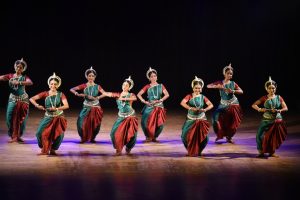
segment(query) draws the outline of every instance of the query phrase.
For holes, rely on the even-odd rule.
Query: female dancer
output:
[[[110,134],[113,145],[116,150],[116,155],[121,155],[123,147],[126,146],[126,153],[129,154],[131,150],[134,146],[136,142],[137,135],[138,125],[137,117],[135,115],[135,111],[132,107],[132,103],[137,100],[135,94],[128,92],[133,88],[134,83],[130,76],[126,79],[125,79],[122,85],[122,93],[110,93],[112,92],[107,93],[109,97],[113,97],[116,98],[116,102],[119,110],[118,117],[113,126]]]
[[[143,107],[142,114],[141,125],[146,138],[145,142],[158,142],[157,137],[161,134],[166,117],[166,111],[164,107],[163,102],[169,97],[169,93],[163,84],[157,83],[157,71],[150,67],[146,74],[146,75],[150,82],[150,84],[148,84],[141,89],[137,95],[141,102],[145,104],[144,109]],[[142,95],[147,92],[147,96],[148,100],[145,100]]]
[[[276,95],[277,84],[269,76],[269,80],[265,84],[265,88],[268,94],[262,97],[253,103],[252,108],[258,111],[263,113],[263,117],[258,129],[256,137],[257,147],[259,153],[257,157],[264,157],[264,153],[269,153],[270,156],[275,157],[279,157],[275,154],[275,150],[279,148],[282,143],[285,139],[287,134],[287,130],[286,125],[282,117],[281,113],[288,110],[286,103],[280,95]],[[257,107],[261,105],[264,107]]]
[[[207,88],[214,88],[219,90],[221,99],[220,103],[218,107],[213,114],[213,128],[217,136],[215,140],[216,142],[221,139],[225,136],[228,143],[233,143],[232,138],[235,134],[237,129],[241,122],[242,116],[242,111],[237,98],[235,95],[238,94],[243,94],[243,90],[233,81],[231,81],[233,74],[233,69],[230,64],[223,68],[223,73],[224,77],[225,77],[223,81],[217,81],[213,83],[207,85]]]
[[[50,90],[42,92],[34,96],[29,99],[30,101],[37,109],[45,111],[45,114],[39,125],[36,135],[39,147],[41,148],[41,152],[37,155],[57,155],[55,151],[58,149],[62,142],[67,125],[67,120],[65,119],[63,110],[68,109],[69,107],[66,97],[63,93],[57,90],[61,84],[61,78],[54,73],[48,79],[48,83]],[[39,105],[36,101],[40,99],[44,99],[44,105]]]
[[[97,75],[97,72],[91,67],[85,71],[85,76],[88,82],[77,86],[70,89],[71,92],[76,96],[84,98],[83,107],[77,119],[77,128],[79,135],[81,139],[81,143],[89,142],[94,143],[96,142],[95,139],[100,130],[102,118],[103,118],[103,111],[100,105],[99,99],[105,96],[99,94],[99,92],[104,94],[105,92],[102,87],[94,82]],[[78,93],[77,91],[82,91],[82,93]]]
[[[187,156],[201,156],[202,151],[206,146],[209,140],[208,136],[209,128],[209,124],[206,117],[205,112],[206,112],[214,107],[210,100],[201,93],[204,86],[204,81],[196,76],[195,75],[195,79],[192,81],[191,85],[193,89],[193,93],[188,95],[184,98],[182,100],[180,104],[188,110],[187,118],[182,128],[182,133],[181,138],[184,145],[188,152]],[[203,107],[207,104],[206,108]]]
[[[25,90],[25,86],[29,86],[33,84],[28,76],[21,74],[27,69],[27,65],[23,58],[21,60],[17,60],[14,65],[15,73],[12,73],[0,76],[0,81],[8,81],[9,85],[10,93],[8,101],[6,116],[6,123],[8,127],[8,134],[11,139],[9,141],[10,143],[15,142],[22,143],[25,141],[21,137],[24,133],[29,111],[29,104],[28,95]]]

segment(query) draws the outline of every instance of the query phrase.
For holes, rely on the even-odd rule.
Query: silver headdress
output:
[[[22,65],[23,63],[23,68],[22,72],[24,72],[27,68],[27,64],[23,59],[22,57],[20,60],[15,61],[14,65],[15,71],[17,69],[17,65],[21,63]]]
[[[270,78],[272,77],[270,76],[269,75],[269,80],[265,82],[265,88],[267,91],[268,87],[269,86],[267,86],[269,82],[271,84],[269,85],[274,85],[275,87],[276,89],[276,85],[274,83],[276,82]]]
[[[94,70],[92,66],[90,68],[85,71],[85,77],[88,78],[88,74],[89,72],[93,72],[95,76],[97,76],[97,72]]]
[[[191,87],[193,88],[194,86],[194,82],[199,82],[202,88],[204,87],[204,81],[196,76],[195,75],[195,79],[191,82]]]
[[[57,88],[60,87],[61,83],[61,78],[55,74],[55,71],[52,76],[49,77],[47,82],[50,87],[50,81],[53,79],[57,80],[58,82]]]
[[[227,74],[226,73],[226,70],[229,69],[231,69],[233,72],[233,69],[231,65],[231,62],[229,65],[224,67],[223,70],[223,75]]]
[[[150,78],[150,74],[149,76],[150,72],[155,72],[157,75],[157,71],[156,70],[151,68],[150,66],[148,70],[146,73],[146,76],[149,80]]]
[[[129,90],[131,90],[133,88],[134,84],[133,79],[132,81],[131,76],[130,76],[126,79],[124,80],[130,82],[130,85]]]

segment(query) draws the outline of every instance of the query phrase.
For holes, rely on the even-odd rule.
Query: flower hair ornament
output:
[[[193,88],[194,87],[194,83],[197,82],[199,82],[202,88],[204,87],[204,81],[196,76],[195,75],[195,79],[191,82],[191,87]]]
[[[233,69],[231,65],[231,62],[229,65],[224,67],[223,70],[223,75],[225,75],[227,70],[229,69],[233,71]]]
[[[269,82],[271,84],[269,85],[274,85],[276,89],[277,85],[276,87],[276,82],[270,78],[272,77],[270,76],[269,75],[269,80],[265,82],[265,88],[267,91]]]
[[[14,65],[15,71],[17,69],[17,65],[20,64],[24,65],[23,66],[23,68],[22,72],[24,72],[27,68],[27,64],[23,59],[22,57],[20,60],[15,61]]]
[[[90,68],[85,71],[85,77],[88,78],[88,74],[92,72],[95,76],[97,76],[97,72],[94,70],[92,66]]]
[[[57,80],[58,82],[57,88],[59,88],[61,84],[61,78],[55,74],[55,71],[52,76],[49,77],[47,82],[50,87],[50,81],[53,79]]]
[[[150,73],[153,72],[156,74],[157,74],[157,71],[154,69],[150,67],[149,68],[147,72],[146,71],[146,76],[149,80],[150,78]]]
[[[132,81],[131,76],[130,76],[126,79],[124,80],[130,83],[129,91],[130,90],[133,88],[134,84],[133,79]]]

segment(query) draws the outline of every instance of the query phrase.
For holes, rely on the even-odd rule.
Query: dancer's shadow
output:
[[[64,139],[62,143],[69,143],[80,144],[84,144],[82,145],[87,144],[107,144],[111,145],[112,143],[111,141],[107,140],[98,140],[92,143],[93,142],[89,142],[81,143],[81,141],[77,139]]]
[[[58,153],[57,157],[100,157],[98,156],[103,157],[109,157],[113,155],[111,154],[101,153],[97,153],[86,151],[68,151],[70,152],[66,152]]]
[[[144,140],[137,140],[136,144],[163,144],[176,143],[174,144],[178,143],[182,144],[182,141],[179,139],[165,140],[167,139],[163,140],[159,139],[159,140],[156,141],[158,142],[151,142],[153,141],[147,142]]]
[[[241,153],[229,152],[227,153],[203,153],[203,154],[202,158],[207,159],[214,159],[221,160],[242,158],[251,158],[264,159],[268,159],[268,157],[257,158],[257,155],[259,154],[251,153]]]

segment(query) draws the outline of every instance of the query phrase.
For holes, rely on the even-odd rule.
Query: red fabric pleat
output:
[[[47,153],[50,151],[53,141],[59,136],[65,132],[67,125],[67,121],[65,118],[61,117],[54,117],[52,121],[47,125],[42,134],[42,142],[43,146],[42,151],[43,153]]]
[[[204,120],[196,120],[195,122],[187,134],[187,147],[188,155],[193,156],[197,156],[201,153],[200,150],[200,146],[203,141],[206,137],[209,131],[209,125],[208,121]]]
[[[233,137],[236,132],[237,129],[241,122],[242,118],[242,111],[240,106],[238,105],[230,105],[226,110],[226,112],[220,114],[219,118],[220,128],[217,134],[218,136],[218,138],[223,138],[224,136]]]
[[[123,147],[128,143],[137,131],[138,129],[138,122],[137,118],[132,116],[133,117],[128,117],[125,119],[123,121],[119,126],[116,131],[115,134],[115,147],[118,151],[122,151]]]
[[[159,107],[155,107],[149,117],[147,122],[148,126],[147,126],[149,137],[152,139],[154,139],[155,135],[155,132],[157,128],[158,127],[164,124],[164,123],[166,119],[166,110],[163,108]]]
[[[82,125],[83,133],[82,142],[91,141],[91,138],[92,140],[94,130],[101,124],[102,119],[103,115],[103,111],[102,108],[96,107],[92,107],[90,111],[86,117],[85,118],[83,122],[83,127]]]
[[[275,120],[274,124],[271,126],[269,130],[265,133],[262,146],[263,148],[263,152],[266,153],[274,153],[276,149],[278,149],[283,142],[286,138],[287,134],[287,130],[286,125],[283,120]]]
[[[27,103],[22,102],[18,101],[20,102],[17,102],[13,112],[12,123],[12,132],[13,130],[12,138],[16,138],[21,136],[20,133],[21,129],[21,125],[25,119],[28,112],[29,106]]]

